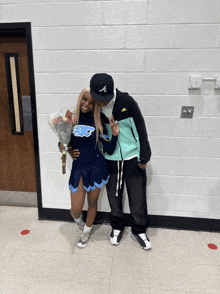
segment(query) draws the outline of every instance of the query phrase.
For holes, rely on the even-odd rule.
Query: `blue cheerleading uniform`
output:
[[[101,188],[103,184],[107,184],[110,176],[106,162],[96,143],[96,132],[93,113],[92,112],[84,113],[80,111],[80,117],[77,125],[73,127],[71,138],[69,145],[74,149],[78,149],[80,153],[79,157],[75,160],[73,160],[72,168],[69,181],[69,189],[74,193],[78,190],[78,186],[80,178],[82,177],[84,189],[88,192],[91,190],[95,190],[95,187]],[[117,143],[117,136],[112,136],[111,141],[105,141],[100,134],[99,137],[99,141],[102,145],[102,149],[104,153],[113,154]],[[106,139],[109,139],[105,125],[103,123],[103,134]]]

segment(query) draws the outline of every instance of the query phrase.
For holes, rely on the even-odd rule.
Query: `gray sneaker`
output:
[[[77,244],[79,246],[77,247],[83,248],[87,246],[91,233],[91,231],[89,232],[83,232]]]
[[[82,220],[79,224],[79,222],[76,222],[77,225],[79,229],[83,231],[85,224],[86,223]]]

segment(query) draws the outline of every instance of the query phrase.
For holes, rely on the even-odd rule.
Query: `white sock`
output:
[[[89,233],[91,231],[92,227],[91,225],[91,227],[87,227],[85,223],[85,225],[83,231],[85,233]]]
[[[83,221],[82,216],[81,214],[80,217],[78,219],[74,218],[74,219],[77,223],[81,223]]]

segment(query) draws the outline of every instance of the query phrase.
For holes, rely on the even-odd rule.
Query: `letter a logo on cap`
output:
[[[107,86],[105,86],[100,90],[98,91],[100,92],[104,91],[106,94],[107,90]]]
[[[90,81],[90,95],[91,95],[93,99],[100,101],[110,101],[113,99],[114,95],[114,83],[113,79],[110,75],[103,73],[94,74]]]

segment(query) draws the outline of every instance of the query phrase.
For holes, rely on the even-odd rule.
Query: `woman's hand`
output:
[[[68,146],[68,151],[70,155],[73,159],[73,160],[77,160],[77,157],[79,157],[80,153],[78,149],[72,149],[72,147],[70,146]],[[61,153],[63,150],[65,150],[65,149],[64,145],[60,143],[59,148]]]
[[[64,145],[60,143],[59,146],[60,153],[61,151],[62,153],[65,149]]]
[[[113,136],[117,136],[119,133],[119,123],[116,121],[114,119],[113,114],[111,119],[108,117],[109,122],[111,127],[111,129]]]

